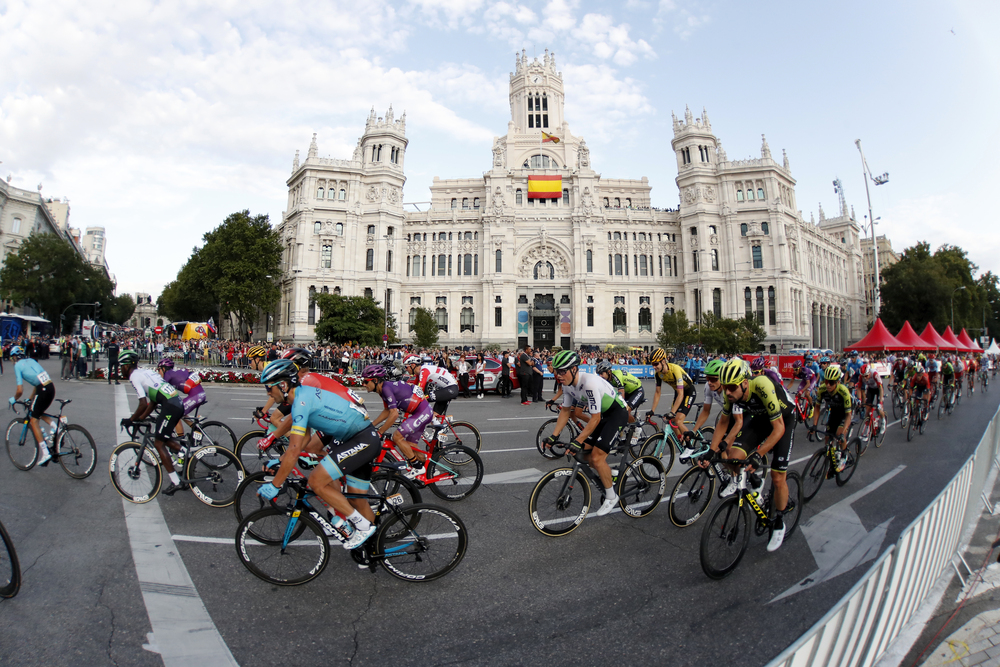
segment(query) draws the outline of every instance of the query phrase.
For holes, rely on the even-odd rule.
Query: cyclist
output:
[[[941,368],[941,363],[936,357],[936,353],[930,352],[925,366],[931,386],[932,390],[931,402],[933,403],[936,399],[939,389],[939,380]]]
[[[291,420],[293,424],[288,448],[281,458],[281,464],[270,483],[262,484],[257,494],[270,501],[277,495],[310,439],[310,430],[320,430],[334,443],[327,454],[309,475],[308,484],[326,503],[347,519],[353,529],[351,536],[343,545],[345,549],[353,549],[359,546],[375,532],[375,516],[365,498],[347,499],[340,490],[340,480],[343,476],[348,493],[365,494],[369,488],[373,462],[381,451],[381,440],[369,419],[366,409],[351,398],[347,389],[337,381],[315,373],[308,374],[300,386],[299,374],[300,368],[288,358],[270,362],[261,375],[261,382],[272,392],[281,392],[285,402],[292,404]]]
[[[455,379],[448,371],[427,358],[423,362],[419,367],[413,360],[416,356],[412,355],[406,359],[411,363],[406,364],[408,372],[415,377],[414,384],[421,390],[421,396],[427,395],[427,401],[433,403],[434,424],[440,423],[440,418],[446,413],[449,402],[459,394],[459,387]]]
[[[829,403],[829,415],[827,425],[827,443],[832,436],[837,438],[838,449],[837,454],[836,472],[842,471],[847,464],[846,432],[850,426],[850,418],[852,404],[851,393],[846,384],[840,381],[845,377],[839,366],[833,364],[824,371],[824,381],[817,391],[818,401]],[[819,420],[819,410],[817,410],[809,431],[815,431]]]
[[[207,396],[198,373],[182,370],[175,370],[173,358],[165,357],[157,364],[157,371],[159,375],[176,389],[184,394],[183,403],[185,418],[196,409],[207,402]],[[177,422],[176,430],[177,436],[184,437],[183,420]]]
[[[9,399],[11,407],[22,395],[25,381],[34,387],[28,411],[30,416],[29,423],[37,444],[39,452],[38,465],[43,467],[47,465],[52,456],[46,444],[51,442],[53,426],[51,420],[43,414],[55,397],[55,387],[48,374],[35,359],[24,358],[24,349],[18,345],[11,349],[10,356],[16,360],[15,365],[16,388],[14,396]],[[42,435],[39,419],[47,426],[46,437]]]
[[[678,436],[682,436],[687,429],[684,425],[684,419],[688,414],[696,396],[696,391],[694,383],[689,375],[679,365],[667,362],[666,353],[662,348],[656,348],[650,358],[654,370],[656,381],[656,385],[650,413],[655,413],[661,394],[661,385],[664,381],[673,385],[675,392],[674,401],[670,411],[672,415],[671,423],[677,432]]]
[[[809,397],[814,393],[818,379],[817,373],[810,367],[803,365],[802,361],[796,360],[793,364],[793,379],[800,379],[801,381],[796,393],[796,398],[803,395]]]
[[[952,387],[954,390],[955,372],[955,366],[950,357],[945,357],[941,367],[942,385],[944,387]]]
[[[957,355],[953,357],[953,365],[955,372],[956,394],[961,395],[965,377],[965,370],[966,366],[964,361]]]
[[[248,348],[246,355],[250,363],[250,370],[258,371],[262,371],[266,363],[266,351],[264,347],[260,345],[256,345]]]
[[[597,375],[580,371],[580,357],[575,351],[564,350],[557,353],[551,362],[552,372],[562,380],[563,393],[560,413],[552,434],[548,439],[548,445],[555,443],[568,421],[572,410],[580,400],[585,400],[590,417],[582,430],[570,444],[570,449],[583,450],[587,457],[587,462],[600,477],[604,493],[604,501],[594,516],[602,516],[610,513],[618,502],[618,497],[614,490],[612,473],[607,461],[608,454],[614,448],[622,429],[628,422],[628,411],[623,399],[608,382]]]
[[[811,354],[805,354],[803,360],[803,365],[813,370],[813,371],[819,377],[822,373],[822,363],[829,363],[829,357],[821,357],[818,362]]]
[[[893,380],[893,385],[901,385],[904,381],[904,376],[907,368],[908,358],[901,354],[894,362],[891,369]]]
[[[119,363],[122,375],[131,382],[139,399],[138,405],[132,416],[121,420],[121,425],[130,429],[135,422],[147,419],[157,407],[159,411],[154,430],[154,445],[171,482],[170,486],[163,490],[164,495],[173,496],[177,491],[189,488],[187,483],[182,484],[174,468],[173,462],[167,451],[167,446],[176,451],[180,448],[170,441],[171,435],[184,413],[184,406],[175,388],[158,374],[151,370],[138,368],[138,354],[134,351],[126,349],[119,354]]]
[[[699,431],[706,422],[711,412],[713,404],[718,404],[720,408],[724,406],[724,397],[719,376],[722,368],[726,362],[721,359],[715,359],[708,362],[704,369],[706,380],[706,386],[703,403],[692,431]],[[726,447],[722,448],[724,450],[733,444],[736,436],[742,428],[743,420],[742,408],[734,404],[731,408],[732,417],[725,435]],[[680,456],[682,462],[691,455],[695,450],[687,448]]]
[[[393,442],[403,454],[410,468],[404,473],[407,477],[413,478],[426,474],[425,455],[414,451],[416,444],[420,439],[424,429],[431,421],[433,413],[419,386],[402,381],[388,381],[385,368],[381,365],[374,364],[366,367],[362,372],[363,382],[367,391],[376,393],[383,399],[384,409],[372,422],[373,427],[379,427],[378,434],[382,437],[395,423],[401,411],[404,419],[392,435]]]
[[[597,374],[612,385],[624,399],[629,412],[629,423],[635,422],[638,407],[645,401],[645,399],[641,381],[633,375],[623,370],[613,369],[609,361],[603,360],[596,365],[595,370]]]
[[[724,392],[723,412],[711,443],[712,451],[721,451],[721,443],[731,420],[734,406],[742,408],[745,420],[732,446],[727,449],[728,459],[747,459],[748,465],[745,475],[763,467],[763,455],[771,452],[771,472],[774,505],[777,517],[767,549],[771,553],[781,547],[785,533],[782,515],[788,504],[788,491],[786,476],[791,453],[794,422],[791,402],[784,388],[765,375],[753,377],[749,364],[737,357],[725,363],[720,372],[720,379]],[[732,475],[720,495],[725,497],[736,492],[740,483]]]
[[[977,360],[973,357],[969,357],[967,361],[967,369],[970,393],[975,393],[975,382],[977,371],[979,367]]]
[[[884,388],[881,377],[874,364],[868,364],[861,370],[861,386],[864,391],[865,400],[864,407],[875,406],[880,417],[874,436],[877,438],[886,422],[886,416],[884,410]]]
[[[783,386],[783,381],[778,372],[768,365],[768,360],[763,356],[757,356],[751,363],[751,369],[754,376],[765,375],[778,385]]]
[[[918,363],[915,367],[913,376],[909,379],[909,390],[907,394],[923,401],[925,409],[929,409],[932,385],[923,365]],[[911,415],[911,418],[916,418],[916,415]]]
[[[860,371],[863,365],[860,359],[857,351],[851,351],[848,363],[843,370],[843,373],[846,377],[846,381],[852,385],[857,384],[860,378]]]

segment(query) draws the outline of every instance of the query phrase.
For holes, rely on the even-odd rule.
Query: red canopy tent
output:
[[[908,321],[906,321],[900,331],[895,338],[904,344],[904,349],[913,350],[933,350],[937,347],[926,342],[919,337]]]
[[[956,348],[960,352],[967,352],[972,350],[969,347],[959,341],[956,337],[950,325],[942,332],[941,337]]]
[[[981,353],[982,349],[977,342],[970,337],[965,328],[963,328],[961,332],[957,335],[957,339],[972,351]]]
[[[919,337],[926,343],[934,345],[936,349],[951,350],[955,350],[956,346],[942,338],[933,327],[932,323],[929,322]]]
[[[903,350],[908,349],[907,346],[898,340],[890,333],[882,322],[880,318],[878,318],[870,331],[863,339],[852,345],[843,348],[848,351],[856,350],[861,351],[874,351]]]

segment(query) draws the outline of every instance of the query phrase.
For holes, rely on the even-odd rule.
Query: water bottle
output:
[[[343,518],[336,514],[330,514],[328,517],[328,522],[333,529],[332,533],[324,527],[324,531],[330,536],[335,538],[342,542],[349,540],[354,531],[353,526]]]
[[[632,446],[636,445],[641,431],[638,427],[633,427],[632,435],[630,443],[631,447]]]
[[[763,487],[763,479],[759,472],[755,471],[750,477],[749,481],[752,494],[756,503],[760,506],[762,500],[761,495],[761,491]]]

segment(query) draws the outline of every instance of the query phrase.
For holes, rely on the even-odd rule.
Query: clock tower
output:
[[[564,137],[564,91],[561,73],[556,70],[554,54],[550,55],[547,49],[541,62],[537,58],[530,62],[523,50],[516,60],[516,71],[510,75],[510,97],[512,129],[518,134],[534,134],[540,131]]]

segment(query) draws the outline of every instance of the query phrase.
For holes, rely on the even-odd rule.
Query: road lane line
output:
[[[510,430],[508,431],[500,431],[484,432],[480,431],[480,435],[502,434],[519,433],[529,433],[529,430]]]
[[[491,453],[515,452],[517,451],[537,451],[537,447],[526,447],[524,448],[516,448],[488,450],[480,450],[478,454]]]
[[[195,664],[224,665],[238,666],[207,611],[174,544],[157,499],[144,504],[133,504],[123,498],[122,502],[137,576],[152,630],[150,645],[155,645],[166,667],[177,667]],[[115,390],[116,422],[131,415],[124,384]],[[128,437],[123,433],[118,434],[118,444],[127,441]]]
[[[487,421],[505,421],[520,420],[543,419],[549,419],[554,417],[551,413],[547,415],[538,416],[518,417],[496,418],[488,418]]]
[[[196,542],[200,543],[221,544],[231,546],[235,544],[235,538],[218,538],[183,535],[172,535],[173,541]]]

